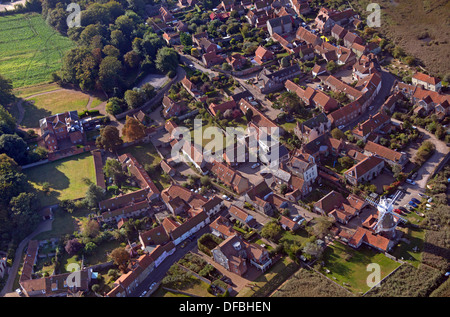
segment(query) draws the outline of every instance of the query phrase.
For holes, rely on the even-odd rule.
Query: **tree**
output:
[[[338,65],[332,60],[331,60],[327,63],[326,67],[327,71],[328,71],[332,74],[336,72],[338,68]]]
[[[254,114],[253,113],[252,108],[251,110],[250,108],[246,111],[245,116],[247,120],[247,122],[250,122],[253,117]]]
[[[261,231],[261,236],[268,239],[273,240],[274,240],[281,234],[282,230],[281,226],[275,221],[271,221],[271,222],[266,223],[263,227]]]
[[[335,221],[331,218],[327,216],[323,216],[315,218],[315,223],[310,230],[312,230],[312,235],[321,238],[328,234],[330,229],[334,222]]]
[[[4,134],[0,136],[0,153],[4,153],[6,154],[20,164],[25,164],[27,159],[27,145],[25,141],[20,137],[16,134]]]
[[[180,35],[180,41],[183,46],[187,47],[192,45],[192,37],[188,34],[184,32],[181,32]]]
[[[0,210],[5,210],[9,203],[12,198],[18,195],[23,192],[27,192],[28,184],[27,178],[21,171],[20,167],[15,160],[5,154],[0,154]]]
[[[120,188],[122,185],[126,180],[126,176],[123,170],[122,171],[122,166],[120,162],[118,160],[112,159],[107,159],[103,168],[106,177],[111,178],[112,178],[115,184]]]
[[[3,134],[13,134],[16,126],[16,124],[15,120],[9,112],[0,104],[0,135]],[[1,95],[1,90],[0,93],[0,101],[3,97]]]
[[[288,186],[287,185],[283,183],[282,185],[281,183],[280,190],[281,194],[284,194],[282,195],[286,194],[287,190],[288,190]]]
[[[81,231],[83,236],[85,237],[94,238],[99,234],[100,230],[99,224],[98,221],[91,219],[89,219],[83,222],[82,221]]]
[[[126,116],[126,121],[122,130],[122,133],[126,140],[131,142],[137,140],[144,138],[146,134],[145,129],[146,131],[146,128],[143,124],[133,117]]]
[[[344,156],[338,159],[339,164],[344,168],[347,169],[353,166],[353,161],[350,157],[346,156]]]
[[[124,248],[120,247],[115,249],[109,254],[109,256],[119,268],[119,269],[123,271],[126,269],[129,259],[130,261],[130,256],[128,252]]]
[[[313,242],[307,242],[303,248],[302,251],[304,252],[305,256],[307,259],[318,258],[322,255],[323,249],[317,244]]]
[[[14,226],[16,232],[19,237],[22,237],[33,230],[40,220],[40,217],[38,213],[38,209],[40,205],[35,193],[26,192],[22,192],[17,196],[12,198],[9,203],[11,212],[10,218]]]
[[[342,131],[338,128],[334,128],[331,132],[331,136],[335,139],[342,140],[340,139],[345,139],[345,135],[343,131]]]
[[[159,49],[156,55],[156,59],[155,64],[157,69],[165,73],[171,70],[175,72],[178,66],[178,55],[176,51],[172,48],[166,47],[162,47],[164,48]]]
[[[141,60],[140,56],[134,51],[130,51],[126,53],[123,58],[126,66],[131,69],[135,69],[138,67]]]
[[[123,144],[123,140],[120,138],[119,131],[116,127],[108,125],[100,130],[100,135],[96,140],[96,146],[102,149],[112,152],[116,150]]]
[[[127,90],[124,95],[124,98],[129,108],[137,108],[143,104],[144,100],[142,95],[141,92],[136,89],[132,89],[134,90]]]
[[[124,111],[122,110],[127,106],[125,101],[124,100],[117,97],[113,97],[109,99],[106,105],[106,112],[113,115],[116,115]]]
[[[14,100],[14,96],[12,92],[13,87],[12,82],[12,80],[8,79],[7,79],[0,74],[0,105],[2,104],[6,105],[10,103],[10,102]]]
[[[101,62],[99,68],[99,81],[103,89],[107,92],[112,92],[116,86],[117,88],[122,79],[122,64],[116,57],[112,56],[106,56]]]
[[[83,247],[83,244],[77,239],[75,238],[68,241],[65,246],[65,251],[69,254],[67,255],[72,256],[78,253]]]
[[[101,201],[105,199],[105,195],[104,190],[100,187],[93,183],[89,185],[89,186],[84,199],[85,199],[86,203],[89,207],[94,208],[98,207],[98,203]]]

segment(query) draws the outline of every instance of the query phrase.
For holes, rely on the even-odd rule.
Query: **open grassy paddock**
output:
[[[84,197],[88,187],[82,180],[85,177],[89,179],[95,183],[95,174],[93,156],[89,153],[83,153],[83,154],[56,161],[24,170],[24,172],[35,188],[41,189],[44,182],[48,182],[51,188],[50,192],[47,196],[43,192],[39,192],[39,199],[43,206],[52,205],[63,199],[75,199]]]
[[[48,116],[68,111],[76,111],[80,112],[87,109],[87,107],[89,100],[89,95],[79,91],[71,90],[58,90],[49,92],[30,98],[25,102],[23,102],[24,116],[21,125],[26,128],[35,128],[39,127],[39,120]]]
[[[50,27],[40,14],[16,14],[14,15],[0,17],[0,74],[7,78],[12,80],[14,88],[27,86],[50,81],[50,77],[51,73],[60,69],[63,56],[65,52],[74,45],[68,38],[61,35]]]
[[[367,266],[372,263],[380,265],[381,280],[400,265],[395,261],[390,259],[383,254],[367,247],[363,245],[357,250],[354,249],[339,242],[335,242],[325,250],[323,257],[325,264],[322,271],[327,277],[334,280],[339,284],[345,287],[354,294],[363,293],[371,289],[367,284],[367,279],[372,271],[367,271]],[[327,268],[330,272],[326,273]]]

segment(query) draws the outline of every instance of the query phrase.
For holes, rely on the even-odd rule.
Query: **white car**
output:
[[[338,128],[341,130],[345,128],[345,125],[340,125]]]
[[[251,168],[254,169],[260,166],[260,163],[256,163],[252,165]]]
[[[146,295],[147,291],[144,291],[140,296],[140,297],[144,297]]]
[[[415,185],[416,184],[413,180],[409,179],[406,179],[406,181],[408,184]]]

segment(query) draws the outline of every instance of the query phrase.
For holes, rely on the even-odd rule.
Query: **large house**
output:
[[[301,123],[298,121],[294,130],[295,135],[302,141],[306,143],[312,141],[321,135],[331,131],[331,123],[325,113],[320,113],[312,118],[305,121]]]
[[[232,235],[212,250],[213,260],[218,263],[229,271],[242,276],[248,271],[248,265],[250,264],[254,266],[259,270],[264,271],[273,263],[266,249],[256,244],[251,243],[251,244],[244,241],[237,235]]]
[[[314,204],[314,211],[322,215],[327,216],[333,217],[337,221],[346,225],[350,219],[359,215],[362,211],[368,204],[365,200],[351,193],[346,199],[338,192],[333,190]]]
[[[250,183],[248,179],[240,174],[239,172],[221,162],[213,161],[211,169],[211,172],[217,176],[217,178],[227,186],[229,186],[232,190],[238,194],[241,194],[247,191],[250,187]]]
[[[423,73],[418,72],[412,76],[412,84],[415,85],[422,85],[425,89],[433,91],[438,92],[440,91],[442,87],[442,83],[440,79],[435,77],[433,77]]]
[[[85,132],[82,124],[79,118],[77,111],[70,111],[50,116],[39,120],[39,124],[41,131],[41,137],[45,143],[46,147],[51,153],[60,149],[60,144],[66,141],[70,142],[72,144],[81,144],[84,142]]]
[[[256,87],[261,93],[266,94],[282,88],[285,82],[286,81],[294,78],[303,74],[299,65],[297,63],[272,73],[266,69],[260,72],[257,76],[257,80]]]
[[[385,161],[377,156],[372,155],[361,161],[346,171],[344,173],[344,178],[348,181],[353,185],[357,185],[360,183],[367,182],[373,179],[379,175],[382,171],[385,165]]]
[[[397,165],[403,168],[408,161],[407,154],[403,152],[399,152],[391,149],[379,144],[369,141],[368,141],[364,148],[364,155],[374,155],[384,160],[388,165],[393,166]]]
[[[341,27],[353,21],[358,15],[351,9],[347,9],[343,11],[339,11],[322,7],[319,11],[317,17],[316,15],[315,24],[316,28],[322,33],[329,33],[335,24],[339,24]]]
[[[271,36],[275,33],[277,33],[281,35],[283,34],[292,32],[293,28],[293,22],[291,16],[287,15],[283,16],[281,16],[267,21],[267,27],[268,31]]]

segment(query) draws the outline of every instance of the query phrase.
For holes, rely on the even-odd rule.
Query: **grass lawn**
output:
[[[57,90],[62,88],[56,83],[44,83],[46,84],[41,84],[30,86],[13,89],[14,94],[18,97],[21,98],[26,98],[36,94]]]
[[[50,185],[50,192],[47,196],[43,192],[39,192],[39,200],[43,206],[53,205],[64,199],[75,199],[84,197],[88,187],[82,180],[85,177],[95,183],[95,177],[94,162],[91,153],[83,153],[83,154],[56,161],[24,170],[23,172],[27,175],[28,179],[38,191],[42,188],[43,183],[48,182]]]
[[[159,165],[162,160],[158,154],[153,144],[151,143],[144,143],[122,149],[118,152],[118,155],[129,153],[134,156],[141,165],[145,167],[146,163],[154,167],[154,172],[149,175],[159,190],[169,187],[171,183],[170,178],[162,177],[162,170]]]
[[[282,236],[279,241],[279,243],[287,242],[296,243],[300,245],[304,242],[308,240],[309,236],[305,229],[299,229],[294,233],[290,231],[284,231]]]
[[[342,285],[355,294],[359,293],[363,293],[369,290],[369,286],[367,286],[367,278],[372,271],[368,272],[367,267],[368,264],[373,263],[380,265],[381,273],[381,279],[385,277],[400,265],[400,264],[388,258],[382,253],[372,250],[363,245],[357,250],[354,249],[339,242],[334,242],[333,245],[328,246],[324,253],[323,258],[325,264],[322,271],[326,276],[335,280],[338,284]],[[329,273],[325,273],[325,269],[332,271]]]
[[[210,294],[207,290],[209,286],[207,283],[200,280],[193,276],[190,276],[187,281],[182,284],[185,285],[177,290],[188,294],[184,294],[169,291],[164,289],[161,287],[150,296],[152,297],[188,297],[190,293],[192,296],[203,297],[215,297],[214,295]]]
[[[267,297],[278,287],[295,272],[298,270],[299,266],[289,258],[285,257],[276,263],[267,271],[249,284],[254,285],[253,290],[248,286],[244,287],[238,294],[236,297]]]
[[[87,109],[86,107],[89,100],[89,95],[79,91],[63,90],[61,91],[57,91],[51,92],[30,98],[23,105],[25,112],[25,114],[21,125],[27,128],[38,128],[40,119],[48,116],[67,111],[76,111],[80,112]]]
[[[422,229],[409,227],[405,228],[401,228],[397,228],[403,230],[405,234],[403,238],[409,241],[409,243],[402,241],[393,249],[392,255],[399,259],[403,258],[403,260],[407,261],[412,265],[417,268],[420,264],[422,260],[422,255],[423,247],[425,239],[425,230]],[[418,250],[417,252],[413,250],[416,246]]]
[[[5,77],[11,79],[14,88],[28,86],[50,81],[50,74],[60,69],[64,53],[74,46],[70,39],[61,35],[46,23],[40,14],[15,14],[0,17],[0,73]]]
[[[160,165],[161,159],[152,143],[143,143],[138,145],[132,146],[122,149],[118,153],[118,155],[123,155],[121,154],[129,153],[134,156],[141,165],[144,166],[147,164],[154,166]]]
[[[201,144],[199,140],[195,140],[194,131],[195,131],[192,127],[191,130],[191,137],[193,142],[202,146],[202,148],[203,148],[211,142],[214,142],[216,138],[216,134],[222,136],[222,144],[218,144],[216,149],[216,145],[212,148],[210,144],[208,147],[209,149],[213,149],[217,151],[225,148],[227,144],[226,136],[223,134],[221,129],[213,124],[211,124],[207,123],[202,125],[202,134]],[[211,136],[212,137],[210,137],[205,134],[205,130],[211,127],[216,129],[210,129],[213,131],[208,131],[209,134],[209,132],[213,132]],[[218,143],[220,142],[220,136],[217,142]]]

